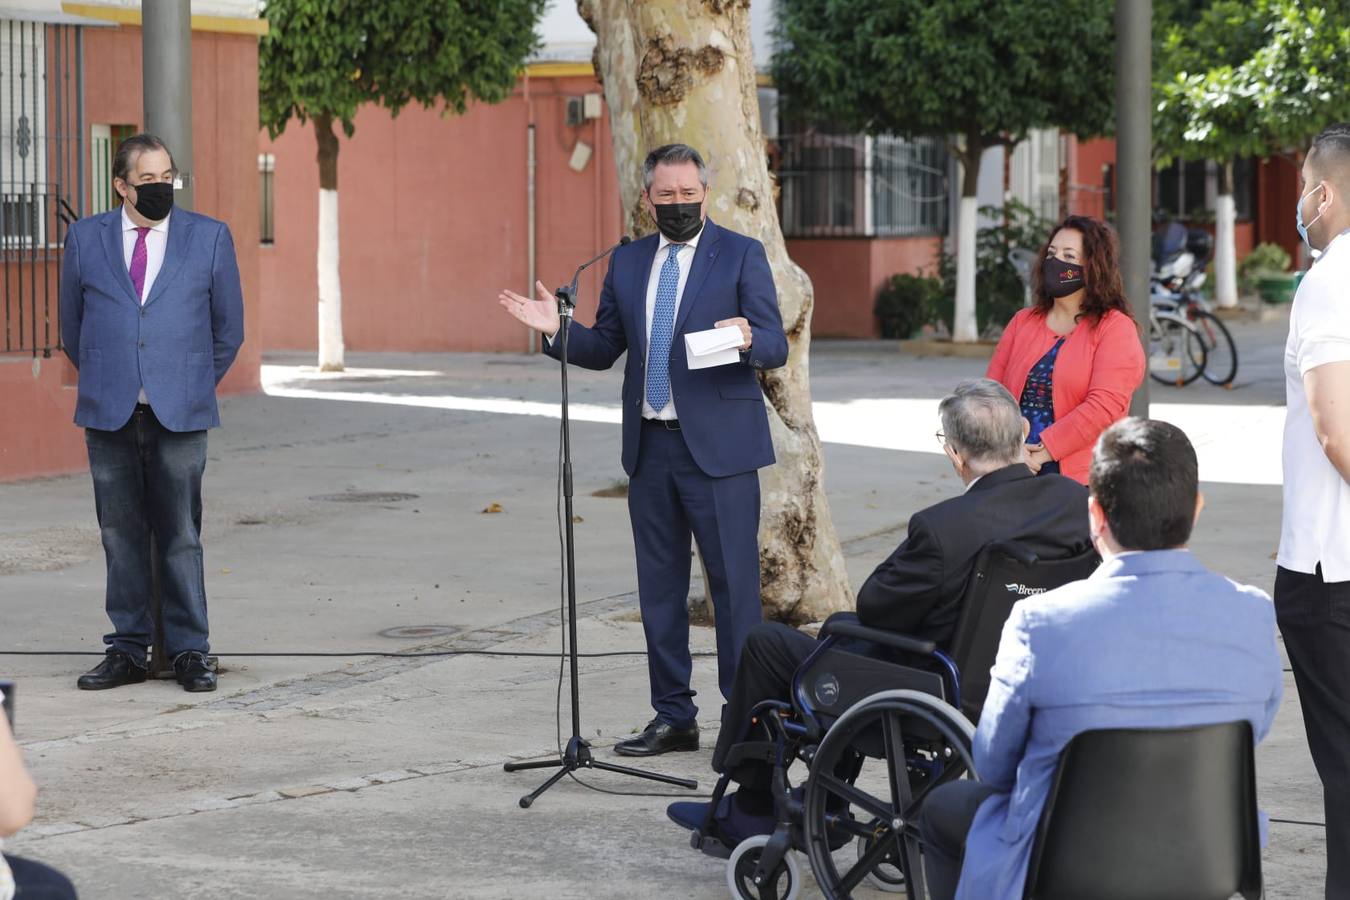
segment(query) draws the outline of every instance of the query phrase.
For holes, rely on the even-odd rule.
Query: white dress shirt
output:
[[[1325,364],[1350,361],[1350,238],[1343,233],[1331,242],[1300,283],[1292,308],[1284,361],[1286,379],[1287,411],[1283,442],[1283,524],[1277,563],[1290,571],[1312,574],[1320,562],[1325,583],[1350,581],[1350,487],[1325,454],[1315,432],[1303,379],[1307,372]]]
[[[138,300],[143,305],[163,264],[167,245],[167,235],[170,216],[154,224],[146,235],[146,247],[147,255],[145,276],[142,293]],[[129,272],[138,235],[136,230],[138,226],[129,218],[124,203],[121,216],[124,257],[124,262]],[[149,403],[143,387],[138,394],[138,403],[144,404]]]
[[[647,345],[649,351],[652,324],[661,269],[666,261],[671,241],[660,233],[658,246],[649,275],[646,297],[645,314]],[[676,258],[679,269],[679,275],[673,319],[678,319],[679,307],[702,231],[701,225],[699,233],[684,243]],[[667,404],[659,411],[653,410],[646,398],[645,374],[646,368],[644,359],[644,385],[642,407],[642,417],[650,419],[675,420],[677,416],[674,400],[673,386]],[[672,342],[672,350],[679,350]]]

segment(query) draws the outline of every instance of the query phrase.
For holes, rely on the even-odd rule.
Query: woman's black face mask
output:
[[[1042,264],[1042,286],[1049,296],[1056,299],[1074,293],[1085,286],[1083,267],[1075,263],[1067,263],[1053,256],[1045,258]]]

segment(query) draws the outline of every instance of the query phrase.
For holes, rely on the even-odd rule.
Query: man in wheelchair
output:
[[[1090,578],[1017,603],[1004,628],[988,693],[972,746],[978,781],[954,781],[932,790],[919,812],[924,864],[933,898],[1021,899],[1040,819],[1064,748],[1077,735],[1092,730],[1177,728],[1247,720],[1258,742],[1269,731],[1279,704],[1283,684],[1272,603],[1263,592],[1209,572],[1185,548],[1204,502],[1198,490],[1196,455],[1185,435],[1171,424],[1135,418],[1120,421],[1101,434],[1091,466],[1089,511],[1093,540],[1105,562]]]
[[[1023,462],[1027,425],[1015,400],[1003,386],[986,378],[961,383],[938,407],[943,430],[939,435],[949,460],[966,487],[963,493],[912,515],[905,540],[870,576],[857,597],[857,613],[836,614],[822,634],[845,620],[949,649],[963,611],[962,600],[981,550],[997,542],[1015,543],[1024,553],[1045,559],[1079,557],[1090,550],[1086,491],[1080,484],[1054,473],[1037,478]],[[751,733],[753,712],[763,701],[791,701],[793,675],[820,645],[815,638],[780,623],[762,623],[749,631],[711,761],[714,769],[738,782],[739,789],[723,796],[715,810],[706,803],[672,803],[667,812],[674,822],[694,831],[713,819],[719,843],[728,848],[753,835],[774,832],[776,821],[773,764],[765,758],[748,758],[728,767],[730,749]],[[854,639],[849,650],[885,659],[897,659],[897,650]],[[841,776],[847,777],[856,760],[840,759]],[[1001,622],[995,622],[987,642],[991,645]]]

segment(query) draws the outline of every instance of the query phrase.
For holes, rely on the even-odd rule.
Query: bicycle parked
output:
[[[1175,315],[1191,325],[1184,338],[1179,334],[1159,337],[1165,343],[1183,343],[1189,348],[1191,341],[1197,341],[1204,352],[1190,348],[1191,360],[1174,359],[1175,366],[1168,364],[1156,372],[1150,358],[1150,374],[1161,383],[1185,385],[1200,377],[1215,385],[1231,388],[1238,369],[1238,354],[1235,342],[1223,321],[1213,313],[1200,291],[1207,277],[1205,269],[1213,251],[1213,236],[1203,229],[1187,229],[1178,222],[1170,222],[1154,233],[1152,249],[1151,305],[1154,316],[1166,324]],[[1160,325],[1159,331],[1176,331],[1172,325]]]

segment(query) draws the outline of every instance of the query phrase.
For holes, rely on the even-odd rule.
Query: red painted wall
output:
[[[1069,171],[1061,186],[1069,185],[1067,210],[1068,214],[1085,215],[1104,219],[1107,215],[1106,203],[1107,195],[1101,188],[1106,186],[1103,167],[1115,165],[1116,144],[1113,138],[1101,138],[1081,141],[1070,135],[1067,139],[1068,145]],[[1114,172],[1111,179],[1111,187],[1114,191]]]
[[[0,421],[5,423],[0,443],[0,481],[42,476],[78,470],[87,465],[82,432],[71,424],[75,406],[74,369],[63,355],[46,359],[22,355],[0,355]]]
[[[1257,200],[1260,210],[1266,213],[1257,219],[1253,243],[1275,243],[1282,247],[1294,262],[1293,268],[1298,269],[1302,245],[1295,228],[1295,207],[1300,195],[1300,176],[1301,158],[1296,162],[1284,157],[1274,157],[1263,160],[1257,168]]]
[[[884,284],[892,275],[903,272],[936,274],[942,241],[937,237],[917,238],[831,239],[792,239],[787,241],[788,255],[811,276],[815,292],[811,334],[820,337],[873,338],[880,336],[880,329],[873,312],[876,297]]]
[[[234,236],[245,300],[245,342],[236,361],[220,388],[222,393],[257,391],[262,346],[258,267],[257,80],[257,40],[254,36],[195,32],[192,37],[193,71],[193,136],[197,211],[227,221]],[[86,465],[82,431],[73,425],[75,371],[62,355],[38,360],[38,374],[34,376],[32,354],[0,355],[0,421],[8,423],[0,433],[0,482],[76,470]],[[92,124],[143,124],[141,69],[141,33],[139,27],[85,28],[85,130]]]
[[[537,275],[550,289],[569,280],[574,267],[618,240],[623,224],[607,116],[572,127],[565,125],[566,98],[600,90],[592,77],[532,78],[498,106],[477,104],[458,118],[412,106],[393,119],[382,109],[367,106],[358,113],[354,138],[341,140],[338,183],[344,342],[351,351],[521,351],[529,348],[528,332],[495,305],[500,289],[527,289],[527,129],[532,111],[536,123]],[[267,349],[317,349],[317,228],[318,176],[312,127],[292,121],[275,142],[263,134],[258,147],[275,156],[275,244],[261,248],[263,346]],[[597,265],[582,278],[579,320],[592,321],[604,269]],[[567,162],[579,140],[591,145],[592,155],[583,171],[572,171]]]

